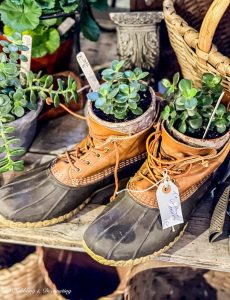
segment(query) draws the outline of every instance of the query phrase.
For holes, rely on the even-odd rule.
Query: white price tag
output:
[[[91,67],[90,64],[85,55],[83,52],[81,52],[77,54],[76,58],[87,80],[90,86],[93,91],[98,91],[100,86],[100,84],[96,77],[94,72]]]
[[[57,29],[60,35],[61,36],[68,32],[72,27],[75,23],[75,20],[73,18],[69,17],[67,17],[58,27]]]
[[[32,44],[32,37],[28,35],[23,35],[22,38],[23,45],[27,46],[29,49],[30,50],[20,52],[22,55],[26,56],[27,60],[26,62],[22,61],[20,63],[20,73],[28,73],[26,72],[30,71],[31,66],[31,62]],[[21,82],[23,79],[22,75],[20,78]]]
[[[157,189],[156,194],[158,205],[159,207],[162,224],[163,229],[165,229],[173,226],[179,224],[184,223],[181,206],[179,191],[177,187],[172,181],[168,180],[169,181],[162,182]]]

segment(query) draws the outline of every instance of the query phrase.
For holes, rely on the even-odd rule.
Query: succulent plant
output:
[[[114,60],[111,64],[111,68],[105,69],[102,73],[102,78],[105,82],[101,85],[98,92],[91,92],[87,94],[88,99],[94,102],[95,107],[103,111],[105,114],[112,115],[117,119],[122,120],[126,118],[129,112],[131,112],[135,115],[140,115],[144,112],[140,106],[141,100],[141,92],[147,91],[147,86],[141,80],[145,78],[149,73],[147,72],[143,72],[140,68],[136,68],[132,71],[133,70],[129,70],[121,71],[125,61]]]
[[[195,136],[197,131],[201,131],[204,132],[208,124],[217,102],[223,90],[221,83],[221,77],[208,73],[204,73],[202,77],[202,84],[200,89],[194,88],[191,80],[179,78],[179,73],[175,73],[172,84],[168,79],[162,79],[162,84],[167,88],[164,97],[168,103],[165,107],[162,113],[162,119],[166,121],[169,128],[175,127],[177,129],[182,133]],[[217,132],[219,134],[224,134],[230,125],[230,113],[222,102],[218,107],[212,120],[209,130]]]
[[[41,76],[41,72],[37,75],[30,71],[26,73],[20,73],[20,60],[26,61],[28,58],[20,53],[29,49],[26,46],[22,44],[22,36],[18,33],[14,33],[12,37],[7,37],[7,40],[1,40],[2,51],[0,54],[0,144],[0,153],[4,153],[4,157],[0,161],[0,173],[12,170],[23,170],[23,160],[17,161],[16,157],[23,154],[25,150],[15,146],[21,141],[11,135],[16,129],[8,124],[8,123],[22,117],[26,113],[31,110],[36,110],[39,98],[44,100],[48,98],[52,99],[54,106],[58,106],[61,100],[67,103],[72,99],[77,100],[76,83],[70,76],[68,79],[68,83],[66,85],[61,79],[57,79],[58,88],[54,90],[53,79],[52,75],[47,75]]]

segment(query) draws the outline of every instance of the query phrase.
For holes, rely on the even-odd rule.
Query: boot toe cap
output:
[[[102,263],[114,265],[125,264],[128,260],[131,264],[141,262],[142,258],[150,256],[165,250],[165,245],[168,244],[175,239],[179,231],[183,228],[184,224],[176,226],[175,232],[172,232],[171,228],[162,230],[160,217],[158,209],[152,209],[139,203],[132,199],[128,193],[123,193],[119,199],[110,204],[94,222],[89,226],[84,235],[84,242],[87,252],[97,260]]]

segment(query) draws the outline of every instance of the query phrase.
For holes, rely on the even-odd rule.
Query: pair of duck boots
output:
[[[228,168],[229,156],[229,140],[219,150],[212,147],[195,147],[175,139],[169,132],[164,124],[156,123],[156,98],[152,90],[152,102],[146,113],[132,121],[117,123],[106,122],[98,118],[93,111],[92,106],[88,104],[88,120],[89,132],[88,136],[71,150],[52,161],[25,173],[0,189],[0,222],[12,227],[39,227],[52,225],[68,219],[78,212],[96,195],[104,195],[107,189],[114,190],[113,200],[88,228],[84,235],[83,245],[88,254],[101,263],[118,266],[131,265],[143,262],[160,254],[172,246],[182,235],[193,211],[202,197],[210,190]],[[162,222],[162,217],[158,206],[157,193],[166,194],[175,186],[180,196],[180,209],[183,216],[183,222],[163,229]],[[128,183],[122,190],[118,190],[119,183],[124,181]],[[165,189],[164,181],[169,183]]]

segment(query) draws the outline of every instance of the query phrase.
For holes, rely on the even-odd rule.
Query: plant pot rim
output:
[[[174,127],[171,129],[168,128],[166,121],[162,122],[162,125],[166,131],[170,134],[172,134],[172,136],[178,140],[187,144],[194,147],[207,147],[219,149],[223,147],[225,143],[229,140],[230,135],[230,131],[229,130],[223,135],[217,138],[211,139],[202,139],[191,137],[180,132]]]
[[[141,119],[145,118],[149,113],[151,111],[156,107],[156,95],[152,87],[150,86],[148,86],[151,96],[151,102],[148,108],[142,115],[138,116],[134,119],[127,121],[123,121],[118,123],[114,122],[105,121],[97,116],[93,111],[93,106],[91,101],[90,100],[86,101],[88,102],[88,112],[89,116],[92,116],[94,120],[95,120],[99,123],[107,127],[114,128],[112,127],[116,128],[118,125],[119,124],[125,124],[125,126],[131,126],[136,123],[137,123],[138,120]],[[153,119],[155,116],[156,115],[153,115]]]
[[[40,114],[41,109],[42,111],[43,105],[44,103],[42,99],[39,99],[38,103],[38,107],[37,110],[31,110],[25,114],[21,117],[16,119],[16,120],[6,123],[6,124],[10,124],[12,125],[16,124],[21,121],[24,117],[28,117],[30,114],[31,116],[38,111]]]

